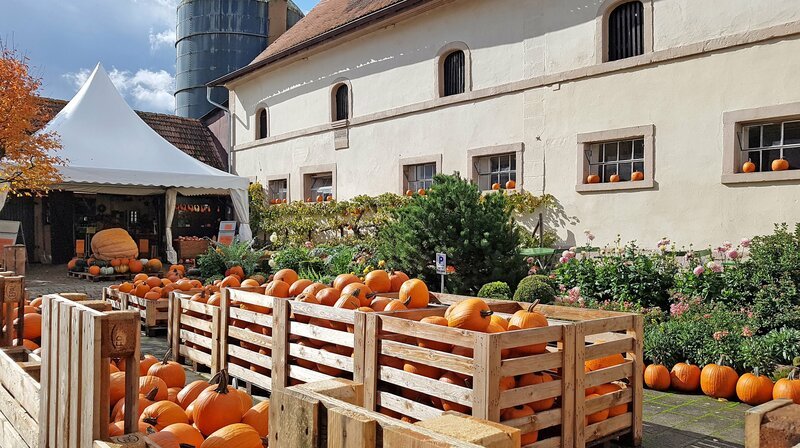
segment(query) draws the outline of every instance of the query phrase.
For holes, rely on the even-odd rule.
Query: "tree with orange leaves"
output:
[[[52,184],[60,182],[61,178],[57,166],[65,164],[56,154],[61,147],[58,136],[54,133],[35,133],[37,126],[47,122],[49,118],[41,106],[37,93],[42,81],[29,73],[28,60],[13,50],[6,48],[0,41],[0,191],[20,195],[40,194],[47,191]]]

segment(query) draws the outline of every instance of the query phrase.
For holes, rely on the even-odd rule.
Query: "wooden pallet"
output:
[[[127,280],[131,278],[131,274],[120,274],[122,273],[107,275],[93,275],[86,272],[82,272],[68,271],[68,276],[70,277],[82,279],[94,282],[106,281],[110,281]]]
[[[113,310],[123,311],[127,310],[128,306],[127,298],[127,294],[123,293],[120,293],[118,289],[109,287],[105,287],[107,288],[103,288],[102,295],[102,299],[110,304]]]

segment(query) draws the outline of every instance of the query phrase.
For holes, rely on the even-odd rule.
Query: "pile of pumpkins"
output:
[[[665,365],[657,364],[651,364],[646,367],[644,373],[644,382],[647,387],[654,390],[665,391],[671,388],[679,392],[694,393],[699,390],[709,397],[720,399],[732,399],[736,396],[741,402],[754,406],[762,404],[774,399],[789,399],[800,405],[800,369],[794,368],[787,377],[774,382],[766,375],[761,374],[757,369],[739,376],[733,368],[725,364],[721,357],[718,362],[705,365],[702,369],[698,366],[685,362],[677,363],[669,371]]]
[[[163,267],[162,262],[158,259],[141,259],[117,258],[109,260],[103,260],[93,257],[88,259],[78,258],[74,258],[68,262],[67,267],[70,272],[87,272],[92,275],[107,275],[131,273],[136,274],[144,272],[151,273],[157,273],[161,271]]]
[[[43,298],[39,297],[29,301],[25,301],[22,318],[19,315],[19,310],[16,302],[10,302],[3,304],[4,308],[12,314],[14,328],[13,335],[14,340],[13,345],[20,345],[17,336],[17,330],[22,323],[22,335],[23,339],[21,345],[39,355],[41,341],[42,327],[41,306]],[[3,328],[4,332],[7,330]]]
[[[203,288],[203,284],[198,280],[191,280],[185,277],[185,267],[182,265],[171,265],[167,273],[163,278],[143,273],[136,274],[132,281],[109,286],[111,289],[115,289],[122,293],[132,294],[140,298],[151,300],[167,299],[172,291],[181,291],[186,292],[191,290]]]
[[[151,355],[146,355],[139,362],[139,389],[137,413],[138,421],[138,431],[149,435],[150,440],[162,447],[189,448],[263,448],[268,435],[269,417],[269,399],[255,404],[252,396],[241,390],[228,385],[228,376],[225,370],[220,371],[211,381],[197,380],[187,384],[184,368],[171,359],[168,351],[162,361]],[[111,410],[109,432],[110,437],[123,435],[125,406],[125,366],[122,361],[112,361],[110,368],[110,402]]]

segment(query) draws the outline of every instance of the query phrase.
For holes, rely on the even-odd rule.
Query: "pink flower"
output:
[[[750,247],[751,243],[751,240],[748,238],[742,238],[740,242],[740,245],[745,248],[746,248]]]
[[[570,260],[566,257],[563,257],[563,256],[559,258],[559,263],[561,264],[565,264]]]
[[[716,262],[714,262],[711,268],[713,272],[718,273],[724,272],[723,271],[723,266],[720,264]]]
[[[689,304],[681,301],[681,302],[673,304],[670,305],[670,312],[671,316],[679,316],[686,312],[689,308]]]
[[[731,259],[735,260],[735,259],[739,258],[739,254],[737,250],[735,249],[730,249],[732,250],[728,251],[727,256]]]
[[[751,329],[747,326],[746,326],[742,328],[742,336],[746,337],[750,337],[753,336],[753,333]]]
[[[526,260],[527,264],[531,264],[531,265],[535,263],[535,259],[532,257],[528,257]]]
[[[721,341],[721,340],[729,335],[729,332],[726,330],[722,331],[718,331],[713,334],[713,338],[717,341]]]
[[[304,244],[306,248],[311,249],[314,247],[313,243],[310,241],[306,241]]]
[[[699,277],[700,276],[705,272],[705,268],[701,265],[699,265],[695,267],[693,271],[694,274]]]
[[[706,319],[709,319],[711,316],[711,314],[707,313],[702,316]]]

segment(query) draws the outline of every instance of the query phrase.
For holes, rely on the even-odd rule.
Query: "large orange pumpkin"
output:
[[[153,389],[157,388],[158,391],[155,397],[155,401],[167,400],[168,396],[168,387],[162,379],[151,375],[147,375],[139,378],[139,393],[145,395],[149,394]]]
[[[262,438],[267,437],[269,430],[269,412],[270,400],[265,400],[251,407],[244,415],[242,419],[242,423],[252,426],[259,434]]]
[[[252,426],[241,423],[236,423],[221,428],[209,435],[199,448],[263,448],[262,440],[258,432]]]
[[[736,394],[741,401],[752,406],[756,406],[772,400],[774,384],[770,378],[764,375],[759,374],[758,368],[755,368],[753,373],[744,373],[738,380],[736,386]]]
[[[433,350],[444,351],[448,352],[452,349],[452,345],[443,342],[428,340],[421,338],[417,338],[417,344],[419,347],[428,348]],[[448,321],[444,317],[438,316],[429,316],[420,320],[420,322],[430,324],[444,326],[448,326]]]
[[[790,399],[796,404],[800,404],[800,376],[798,376],[800,369],[794,368],[786,378],[779,379],[775,384],[773,388],[773,399]]]
[[[417,309],[426,308],[429,303],[429,291],[426,284],[422,281],[418,279],[412,279],[403,283],[400,289],[398,298],[410,309]]]
[[[316,282],[307,286],[302,292],[304,294],[310,295],[316,297],[319,292],[328,287],[324,284],[322,283]]]
[[[670,373],[671,385],[673,389],[684,392],[693,392],[697,391],[700,385],[700,376],[701,372],[698,366],[687,363],[678,363],[673,366]]]
[[[273,280],[282,281],[290,285],[291,285],[299,279],[298,274],[294,270],[290,269],[282,269],[274,274]]]
[[[554,381],[550,374],[543,372],[538,373],[530,373],[522,375],[517,383],[517,387],[531,386],[534,385]],[[529,407],[536,412],[541,412],[552,408],[555,402],[555,397],[535,401],[528,404]]]
[[[534,310],[538,303],[536,300],[525,309],[516,311],[511,317],[508,322],[508,331],[546,327],[549,325],[546,317],[542,314]],[[546,350],[547,342],[536,344],[512,348],[512,356],[529,356],[544,353]]]
[[[38,339],[41,337],[42,327],[42,315],[36,313],[23,314],[22,320],[24,327],[22,332],[23,338],[31,340]],[[17,328],[21,320],[17,317],[14,321],[13,325]]]
[[[220,288],[226,288],[230,287],[233,288],[240,287],[241,285],[241,281],[238,276],[230,275],[226,277],[225,277],[220,284]]]
[[[186,380],[186,376],[183,367],[178,363],[174,361],[170,361],[172,354],[171,349],[168,349],[162,361],[154,364],[150,367],[147,374],[160,378],[165,382],[168,388],[173,387],[184,387]]]
[[[91,240],[91,246],[94,257],[100,260],[108,261],[117,258],[135,258],[139,252],[138,246],[126,230],[119,228],[104,229],[94,235]]]
[[[312,285],[313,281],[306,279],[299,279],[295,281],[295,282],[291,284],[288,293],[289,297],[295,297],[301,294],[308,286]]]
[[[365,283],[374,293],[387,293],[391,291],[391,286],[392,286],[389,274],[384,270],[373,270],[365,276]]]
[[[366,285],[362,283],[358,282],[354,282],[347,285],[342,289],[341,294],[343,296],[347,295],[351,295],[355,297],[359,300],[360,306],[369,306],[371,301],[374,296],[373,291]]]
[[[480,299],[474,298],[465,300],[456,304],[450,311],[446,317],[448,321],[448,326],[468,330],[484,332],[491,321],[490,316],[493,314],[486,302]]]
[[[159,432],[162,433],[170,433],[174,435],[180,443],[190,445],[196,448],[198,448],[203,444],[204,439],[201,433],[194,427],[187,423],[176,423],[168,426]]]
[[[289,291],[290,289],[290,284],[286,282],[279,280],[273,280],[267,284],[264,295],[281,298],[288,298],[290,295]]]
[[[644,371],[644,381],[648,388],[659,391],[665,391],[669,389],[671,381],[669,371],[665,366],[658,364],[649,364]]]
[[[343,294],[337,301],[334,305],[334,308],[337,308],[354,310],[360,307],[360,302],[359,298],[353,295],[349,294]]]
[[[351,283],[355,283],[360,282],[359,278],[353,274],[340,274],[335,278],[333,283],[333,287],[341,291],[345,288],[344,287]]]
[[[392,271],[389,276],[390,280],[390,292],[399,292],[404,282],[409,280],[408,275],[400,271]]]
[[[241,398],[235,388],[228,386],[228,373],[222,369],[217,377],[218,384],[209,387],[198,395],[193,404],[193,420],[196,427],[205,435],[209,435],[224,427],[241,421],[243,413]]]
[[[152,426],[159,431],[170,425],[177,423],[188,423],[188,419],[183,409],[176,404],[170,401],[159,401],[145,408],[140,417],[139,421]]]
[[[502,420],[512,420],[532,416],[536,413],[528,406],[524,405],[519,405],[514,407],[506,409],[503,413],[501,417]],[[523,446],[535,443],[538,439],[538,431],[531,431],[521,435],[521,445]]]
[[[736,391],[736,386],[738,379],[738,375],[735,370],[728,366],[722,365],[722,359],[720,359],[717,364],[709,364],[703,367],[701,374],[700,385],[704,394],[714,398],[723,398],[727,399],[732,397]]]
[[[320,304],[327,306],[333,306],[339,298],[341,294],[340,290],[336,288],[325,288],[317,293],[316,298]]]

